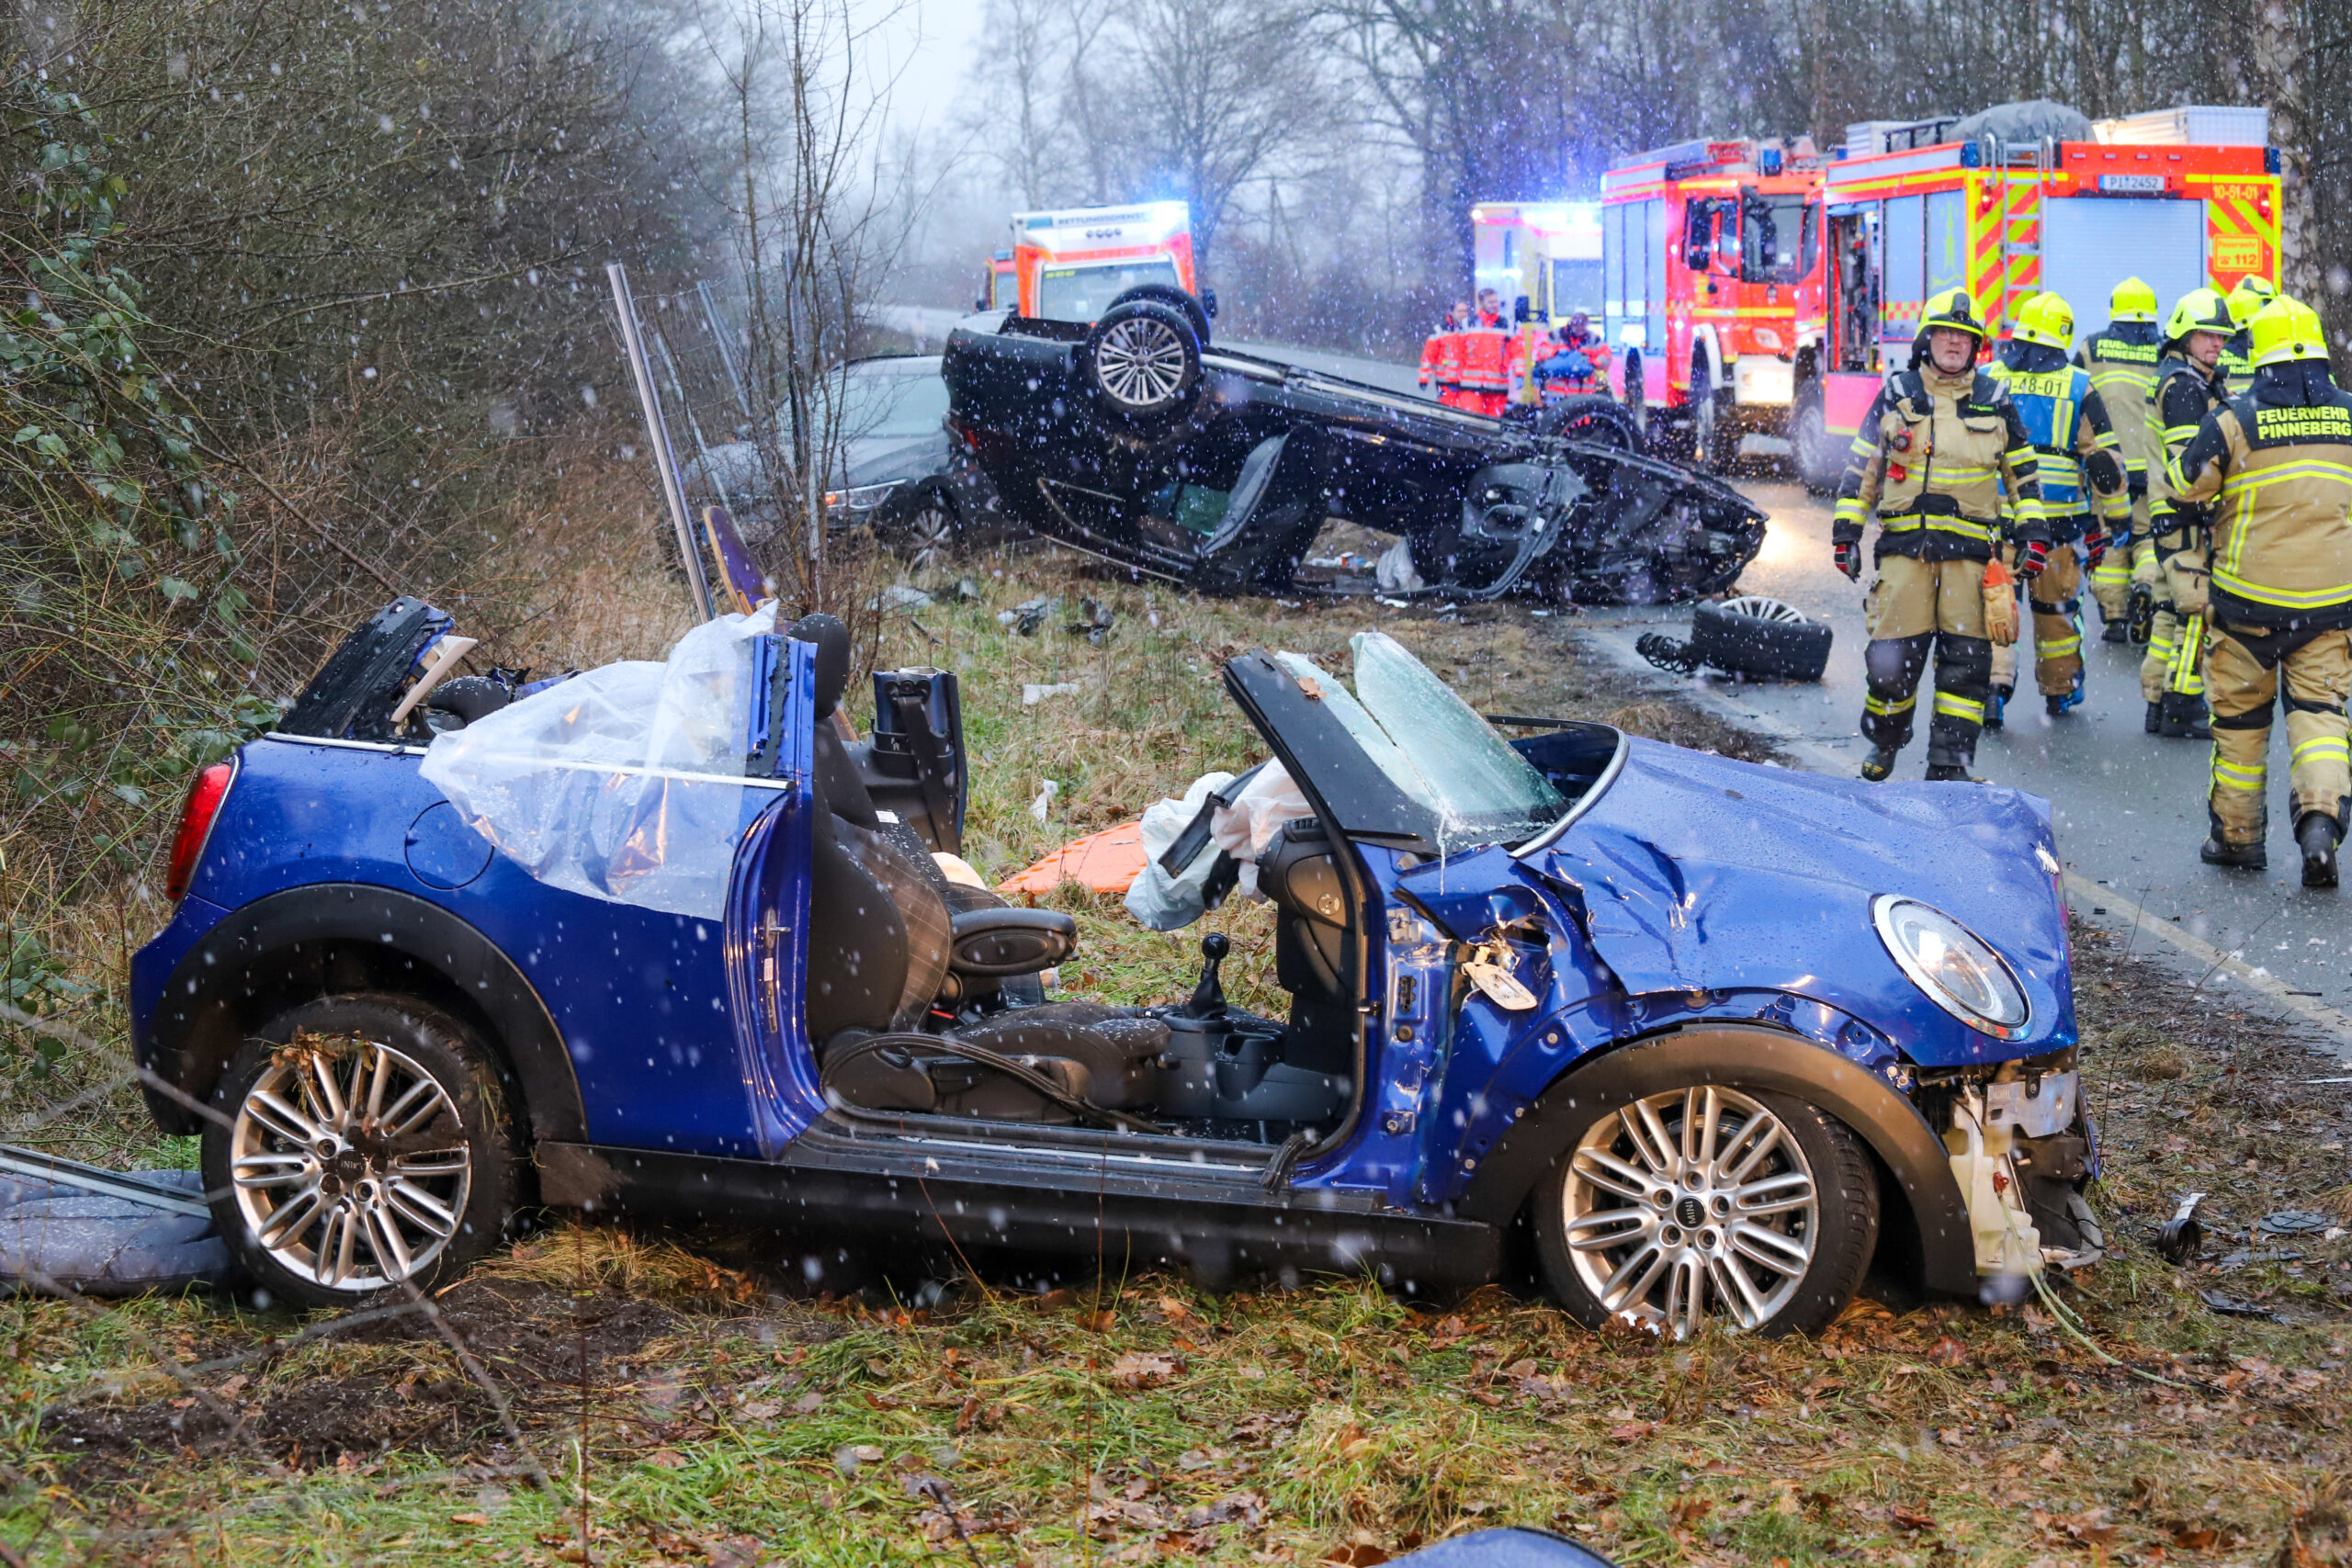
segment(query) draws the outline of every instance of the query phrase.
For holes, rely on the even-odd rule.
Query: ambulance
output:
[[[1021,317],[1091,323],[1125,290],[1147,283],[1169,284],[1197,294],[1188,206],[1172,200],[1127,206],[1018,213],[1012,218],[1012,265]]]
[[[1470,213],[1474,242],[1474,290],[1495,289],[1515,323],[1511,364],[1523,368],[1545,358],[1552,333],[1580,310],[1589,317],[1589,329],[1598,334],[1601,326],[1601,207],[1594,202],[1481,202]],[[1516,401],[1534,402],[1541,395],[1531,380],[1521,375],[1513,396]]]
[[[1819,203],[1824,161],[1806,137],[1792,143],[1751,140],[1690,141],[1623,157],[1601,175],[1601,290],[1604,334],[1614,351],[1611,387],[1645,426],[1662,423],[1686,437],[1702,465],[1726,467],[1745,430],[1784,434],[1800,382],[1805,378],[1824,333],[1824,276]]]
[[[2225,292],[2247,274],[2278,277],[2280,182],[2262,109],[2190,107],[2093,124],[2091,141],[1943,141],[1951,121],[1849,127],[1848,156],[1825,170],[1821,193],[1826,234],[1827,327],[1819,345],[1818,376],[1799,380],[1792,437],[1805,481],[1822,491],[1837,482],[1849,444],[1888,370],[1906,367],[1925,299],[1953,285],[1967,288],[1996,337],[2026,299],[2048,289],[2071,305],[2078,341],[2104,328],[2113,286],[2133,275],[2153,286],[2164,312],[2185,292],[2209,284]]]
[[[1002,249],[992,255],[975,305],[976,310],[1012,310],[1018,306],[1018,280],[1014,266],[1014,252]]]

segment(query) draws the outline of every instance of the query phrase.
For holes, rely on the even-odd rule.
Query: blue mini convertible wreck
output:
[[[771,1225],[811,1278],[887,1250],[1039,1278],[1097,1259],[1181,1268],[1207,1281],[1360,1273],[1429,1296],[1530,1267],[1570,1314],[1685,1335],[1711,1319],[1770,1333],[1818,1327],[1840,1311],[1874,1259],[1943,1293],[2012,1292],[2042,1267],[2086,1263],[2102,1244],[2080,1191],[2098,1158],[2081,1100],[2059,868],[2044,803],[2014,791],[1951,784],[1865,786],[1729,761],[1572,722],[1510,741],[1388,637],[1358,637],[1351,686],[1295,654],[1250,652],[1225,668],[1225,686],[1306,807],[1264,839],[1253,886],[1276,906],[1274,956],[1287,1016],[1256,1017],[1224,998],[1214,935],[1183,1003],[1139,1010],[1048,991],[1078,939],[1066,913],[1005,906],[957,860],[968,777],[956,677],[931,669],[878,672],[871,733],[856,739],[846,716],[847,637],[825,616],[776,628],[770,610],[707,623],[664,664],[615,665],[536,690],[491,676],[440,680],[457,660],[447,616],[403,599],[351,637],[273,732],[198,779],[173,857],[174,917],[134,962],[135,1042],[157,1121],[197,1133],[220,1226],[255,1280],[282,1300],[345,1303],[440,1281],[492,1247],[521,1208],[637,1211]]]

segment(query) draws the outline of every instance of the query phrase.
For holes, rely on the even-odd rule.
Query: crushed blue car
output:
[[[158,1123],[196,1134],[219,1229],[252,1277],[279,1300],[335,1304],[436,1285],[498,1243],[520,1211],[628,1212],[775,1227],[779,1264],[822,1281],[854,1257],[892,1256],[1045,1281],[1104,1259],[1181,1269],[1209,1284],[1340,1273],[1435,1297],[1532,1265],[1570,1314],[1684,1336],[1713,1321],[1770,1334],[1817,1328],[1840,1312],[1874,1260],[1939,1293],[2016,1292],[2037,1269],[2089,1262],[2101,1242],[2081,1192],[2098,1160],[2079,1088],[2064,901],[2046,804],[2018,792],[1962,784],[1862,785],[1699,754],[1593,724],[1484,719],[1385,635],[1356,638],[1352,688],[1295,653],[1250,652],[1225,667],[1225,687],[1307,806],[1255,855],[1255,889],[1277,907],[1274,965],[1289,1010],[1260,1018],[1224,997],[1214,936],[1181,1004],[1136,1009],[1049,994],[1040,977],[1073,955],[1077,926],[1061,911],[1007,907],[957,862],[969,779],[956,678],[935,669],[876,673],[873,730],[851,738],[846,633],[827,617],[725,616],[687,636],[668,663],[620,664],[534,689],[449,670],[449,617],[403,599],[352,635],[273,732],[198,778],[173,856],[173,918],[133,963],[134,1041]]]

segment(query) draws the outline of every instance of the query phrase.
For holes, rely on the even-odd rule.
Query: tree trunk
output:
[[[2279,288],[2314,305],[2320,302],[2323,276],[2312,183],[2311,135],[2312,121],[2306,93],[2311,56],[2310,19],[2302,0],[2254,0],[2251,56],[2257,99],[2270,105],[2270,140],[2278,151],[2281,181]]]

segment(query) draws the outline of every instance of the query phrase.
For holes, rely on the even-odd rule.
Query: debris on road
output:
[[[2173,1216],[2161,1229],[2157,1242],[2158,1254],[2167,1261],[2177,1264],[2192,1259],[2201,1247],[2204,1235],[2203,1226],[2197,1216],[2199,1207],[2206,1196],[2204,1192],[2192,1192],[2181,1200]]]

